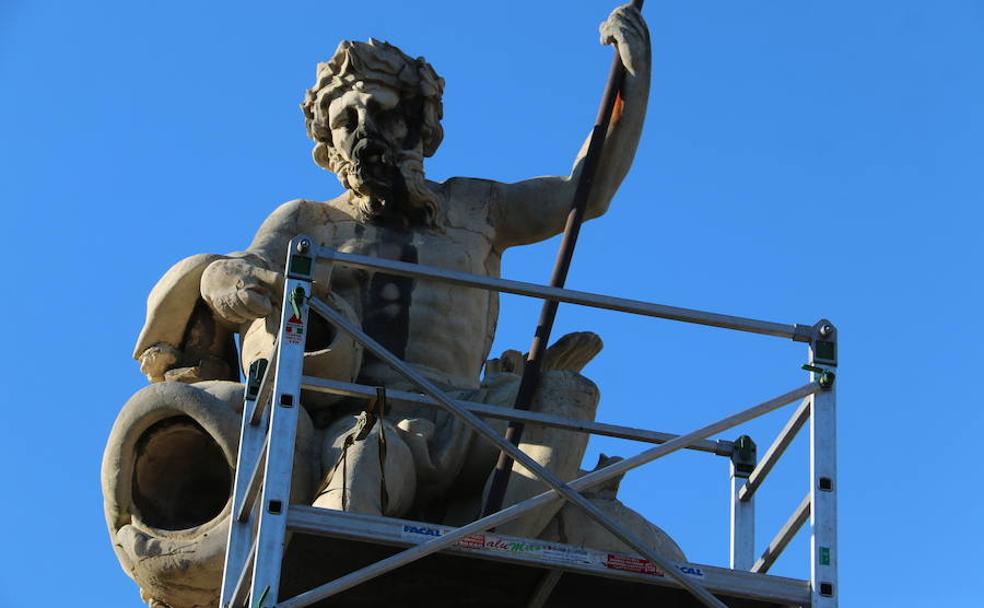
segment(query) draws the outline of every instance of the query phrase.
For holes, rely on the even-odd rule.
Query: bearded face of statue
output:
[[[302,107],[308,134],[315,143],[313,158],[318,165],[334,173],[352,194],[363,221],[383,220],[440,228],[442,223],[440,195],[429,187],[423,173],[423,158],[434,154],[443,139],[443,80],[423,58],[412,58],[391,44],[371,39],[367,42],[343,41],[329,60],[318,64],[315,85],[307,90]]]
[[[391,198],[398,186],[394,179],[397,158],[407,134],[407,126],[399,107],[399,94],[391,88],[371,83],[360,83],[357,87],[332,101],[328,110],[328,124],[332,137],[332,145],[337,154],[336,163],[340,162],[346,174],[347,187],[364,196],[383,198]]]
[[[359,82],[350,90],[333,100],[328,107],[327,124],[331,134],[331,145],[327,152],[328,168],[338,175],[344,186],[356,194],[359,204],[367,218],[391,216],[411,221],[432,221],[436,210],[434,198],[423,177],[423,152],[419,135],[420,127],[408,119],[409,107],[396,90],[383,84]]]

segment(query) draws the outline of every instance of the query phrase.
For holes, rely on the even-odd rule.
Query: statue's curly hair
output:
[[[419,134],[424,156],[428,157],[434,154],[443,139],[442,120],[444,79],[437,75],[433,67],[422,58],[413,59],[395,46],[372,38],[368,42],[342,41],[329,61],[318,63],[315,85],[307,91],[301,107],[305,116],[305,124],[309,137],[316,142],[314,153],[316,159],[327,151],[319,148],[333,146],[327,115],[329,103],[351,89],[358,82],[375,82],[396,89],[403,100],[412,101],[412,107],[419,108]]]

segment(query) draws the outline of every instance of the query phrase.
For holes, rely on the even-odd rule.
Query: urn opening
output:
[[[212,520],[222,512],[231,494],[232,482],[232,470],[219,445],[208,432],[188,416],[177,416],[159,422],[148,428],[137,441],[133,477],[133,502],[144,525],[163,530],[182,530],[199,526]]]

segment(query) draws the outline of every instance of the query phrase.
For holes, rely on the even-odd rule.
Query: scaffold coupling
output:
[[[826,319],[822,319],[813,326],[813,336],[811,340],[812,359],[811,363],[821,365],[832,367],[837,367],[837,328],[833,323]]]
[[[835,372],[809,364],[805,364],[800,367],[804,370],[818,374],[817,382],[822,388],[827,389],[832,388],[836,376]]]
[[[735,474],[744,477],[750,475],[754,470],[757,463],[757,446],[750,436],[746,435],[740,435],[734,443],[731,456],[731,460],[734,466]]]

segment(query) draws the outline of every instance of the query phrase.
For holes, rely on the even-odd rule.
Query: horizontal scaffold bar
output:
[[[785,324],[651,303],[642,301],[541,285],[525,282],[479,275],[430,266],[343,252],[327,247],[320,247],[317,254],[318,260],[360,269],[381,270],[394,275],[426,278],[469,287],[539,298],[665,319],[792,339],[799,342],[809,342],[813,334],[812,327],[798,324]]]
[[[461,400],[453,400],[461,407],[482,417],[509,420],[517,420],[526,423],[658,444],[664,444],[679,435],[617,425],[576,419],[530,411],[523,411],[481,403]],[[308,376],[303,376],[301,388],[326,393],[358,398],[371,399],[376,398],[376,387]],[[702,440],[686,447],[692,450],[707,452],[722,456],[730,457],[733,450],[733,442],[725,440]],[[438,407],[437,403],[426,395],[413,392],[387,389],[388,399],[416,403]]]

